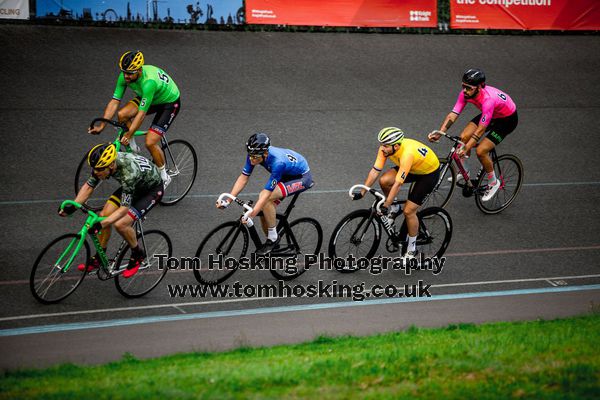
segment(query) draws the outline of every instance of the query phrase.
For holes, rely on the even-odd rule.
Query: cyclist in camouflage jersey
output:
[[[135,221],[143,217],[162,198],[164,191],[164,185],[156,166],[146,158],[137,154],[117,152],[114,143],[96,145],[88,154],[88,162],[92,169],[92,174],[85,184],[80,189],[75,199],[79,204],[87,201],[100,181],[114,177],[122,186],[114,192],[108,200],[100,214],[108,218],[90,227],[90,233],[100,233],[99,240],[102,247],[106,250],[111,231],[109,226],[114,225],[119,234],[127,241],[132,250],[127,270],[123,272],[123,277],[128,278],[137,272],[146,255],[138,243],[133,225]],[[99,258],[95,254],[87,268],[88,272],[99,267]],[[76,209],[72,206],[66,206],[59,214],[63,216],[73,213]],[[82,271],[87,267],[82,264],[78,268]]]
[[[146,135],[146,146],[159,170],[166,187],[171,179],[165,170],[165,157],[160,145],[160,139],[167,131],[181,108],[179,89],[173,80],[160,68],[150,65],[144,65],[144,57],[140,51],[128,51],[121,56],[119,63],[121,71],[119,75],[114,93],[104,112],[104,118],[112,119],[128,86],[138,95],[118,111],[118,121],[127,123],[129,130],[120,141],[128,146],[135,131],[139,130],[146,115],[156,113],[152,124]],[[90,134],[98,134],[105,128],[105,122],[88,130]]]

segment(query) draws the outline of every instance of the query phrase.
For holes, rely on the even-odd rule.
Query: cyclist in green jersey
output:
[[[88,152],[88,163],[92,169],[92,173],[89,179],[83,185],[76,196],[75,201],[81,204],[87,201],[100,181],[112,177],[120,183],[121,187],[112,194],[99,215],[107,218],[89,228],[90,232],[99,235],[100,244],[105,250],[111,233],[110,226],[114,225],[119,234],[127,241],[132,250],[131,257],[127,269],[123,273],[124,279],[135,275],[146,256],[138,243],[133,225],[135,221],[145,216],[162,198],[164,191],[164,185],[157,167],[148,159],[140,155],[131,153],[117,152],[114,143],[96,145]],[[88,272],[98,268],[101,262],[95,254],[87,268]],[[64,216],[71,214],[77,210],[74,206],[70,205],[59,211],[59,215]],[[77,267],[82,271],[87,267],[82,264]]]
[[[112,119],[119,106],[126,88],[129,87],[138,95],[118,111],[118,121],[127,123],[129,130],[120,141],[128,146],[135,131],[139,130],[144,119],[147,114],[155,114],[152,124],[146,135],[146,146],[159,170],[166,187],[171,179],[165,170],[165,157],[160,145],[160,139],[167,131],[181,108],[179,90],[173,79],[161,69],[151,65],[144,65],[144,57],[140,51],[128,51],[122,55],[119,61],[119,68],[121,69],[113,96],[105,109],[104,118]],[[97,134],[103,130],[106,124],[102,123],[97,126],[90,128],[88,133]]]

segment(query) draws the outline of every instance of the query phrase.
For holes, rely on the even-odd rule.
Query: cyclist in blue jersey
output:
[[[233,196],[237,196],[246,186],[255,166],[260,164],[271,174],[267,183],[261,192],[252,212],[248,217],[253,218],[262,211],[261,222],[263,230],[267,236],[266,242],[256,253],[261,254],[267,254],[275,247],[278,237],[276,229],[276,206],[283,199],[289,195],[302,192],[312,187],[313,183],[308,163],[302,155],[292,150],[275,147],[270,145],[270,138],[264,133],[256,133],[249,138],[246,144],[247,152],[246,162],[242,172],[234,184],[230,192]],[[225,200],[216,204],[217,208],[226,208],[231,200]],[[243,224],[248,220],[242,219]]]

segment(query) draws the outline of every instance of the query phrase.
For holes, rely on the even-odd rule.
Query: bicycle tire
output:
[[[221,283],[228,279],[239,267],[239,259],[245,256],[248,249],[249,236],[248,231],[245,227],[240,226],[239,221],[229,221],[218,226],[208,233],[201,242],[196,252],[195,256],[199,259],[200,263],[199,268],[195,268],[193,272],[197,281],[206,285],[216,285]],[[211,269],[210,259],[210,255],[215,256],[223,255],[223,261],[228,258],[233,265],[229,268],[229,262],[224,265],[221,261],[217,270]],[[228,247],[223,248],[224,244]]]
[[[477,207],[485,214],[495,214],[499,213],[508,207],[515,199],[521,188],[523,180],[523,166],[521,161],[515,156],[511,154],[505,154],[497,157],[497,163],[493,163],[497,179],[501,181],[501,186],[493,197],[487,202],[482,201],[484,182],[486,179],[486,173],[482,170],[478,178],[476,194],[475,199]],[[506,188],[513,188],[511,191]]]
[[[102,210],[107,200],[120,186],[115,179],[108,179],[106,180],[100,180],[98,184],[95,188],[91,198],[86,201],[86,205],[95,212],[98,212]],[[87,154],[85,154],[78,166],[75,176],[74,187],[76,196],[80,189],[85,183],[86,183],[90,175],[89,170],[90,168],[87,163]]]
[[[169,258],[172,254],[172,244],[170,238],[163,232],[159,230],[149,230],[143,233],[143,245],[146,252],[146,259],[136,274],[128,278],[124,278],[121,273],[115,277],[115,285],[118,292],[126,298],[138,298],[143,296],[150,292],[159,284],[166,274],[169,269],[165,266],[161,270],[157,255],[162,254],[166,254]],[[127,245],[126,248],[120,253],[115,265],[125,268],[129,261],[131,248]],[[142,241],[142,238],[138,234],[138,241]]]
[[[347,258],[348,255],[352,255],[357,258],[362,257],[369,259],[373,257],[379,246],[381,239],[381,227],[379,222],[374,216],[364,233],[370,235],[366,241],[362,238],[360,242],[354,243],[350,242],[353,240],[357,242],[357,238],[353,238],[356,232],[362,228],[364,222],[371,218],[372,211],[369,209],[360,209],[352,212],[345,216],[335,227],[330,238],[328,249],[329,256],[333,261],[337,258]],[[356,272],[359,269],[355,266],[349,265],[332,261],[335,267],[339,272],[346,273]],[[360,253],[358,248],[363,242],[367,244],[366,251]],[[356,247],[356,250],[352,251],[352,246]],[[355,222],[357,227],[352,227]],[[348,237],[346,241],[345,237]]]
[[[419,221],[419,229],[417,237],[417,249],[427,258],[438,258],[442,257],[450,243],[453,229],[452,220],[448,212],[444,209],[440,207],[430,207],[417,212],[417,216]],[[403,240],[401,254],[405,254],[407,243],[404,239],[407,235],[407,227],[405,219],[400,227],[399,236]]]
[[[30,289],[35,299],[43,304],[53,304],[62,301],[74,292],[84,279],[86,274],[86,269],[79,271],[77,267],[80,263],[84,263],[88,265],[90,261],[90,248],[88,242],[84,240],[84,244],[66,272],[61,272],[63,267],[59,268],[55,267],[59,257],[73,240],[79,240],[79,234],[65,234],[51,241],[39,254],[33,266],[30,276]],[[61,259],[61,263],[67,261],[70,257],[71,251]],[[49,292],[53,287],[58,294],[49,296]]]
[[[164,206],[170,206],[174,205],[183,199],[191,189],[194,183],[197,174],[198,162],[196,153],[192,145],[186,141],[181,139],[177,139],[162,145],[165,159],[165,167],[172,180],[169,185],[165,190],[165,194],[159,203]]]
[[[439,207],[444,208],[449,202],[453,194],[457,180],[457,171],[454,164],[450,163],[444,174],[440,174],[438,182],[421,207]],[[442,171],[444,167],[448,162],[447,158],[439,159],[440,163],[440,171]],[[410,186],[409,192],[413,190],[414,182]],[[447,180],[451,177],[451,181]]]
[[[300,249],[297,251],[289,232],[282,231],[278,232],[280,239],[278,243],[279,251],[277,249],[273,250],[272,255],[276,257],[281,249],[290,249],[295,252],[295,262],[293,266],[282,266],[282,268],[270,268],[271,274],[278,280],[288,281],[296,278],[306,272],[305,255],[313,254],[318,255],[322,244],[323,236],[323,232],[319,223],[315,218],[304,217],[294,220],[289,226],[291,231]]]

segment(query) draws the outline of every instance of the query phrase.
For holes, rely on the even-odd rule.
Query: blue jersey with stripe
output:
[[[264,188],[272,192],[280,181],[281,182],[283,177],[290,176],[296,176],[304,174],[310,170],[306,159],[300,154],[292,150],[269,146],[267,158],[260,163],[265,169],[271,173],[269,180]],[[247,156],[245,165],[242,171],[244,175],[250,176],[254,168],[251,163],[249,156]]]

